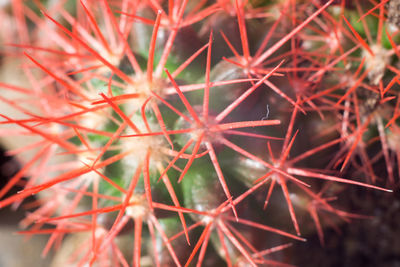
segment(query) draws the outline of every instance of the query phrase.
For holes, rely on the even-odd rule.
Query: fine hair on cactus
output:
[[[345,241],[336,241],[342,229],[358,222],[375,221],[374,228],[384,227],[383,210],[400,211],[400,200],[397,193],[400,177],[400,1],[288,0],[5,0],[0,5],[0,19],[7,26],[0,33],[0,144],[15,164],[2,163],[0,170],[7,179],[0,186],[0,211],[23,211],[25,216],[19,223],[18,234],[25,237],[46,236],[46,243],[40,247],[42,257],[49,259],[45,266],[327,266],[378,266],[382,263],[377,252],[371,265],[365,265],[361,259],[350,264],[342,259],[323,259],[310,249],[305,253],[303,249],[314,242],[320,250],[329,252],[332,246],[350,248]],[[395,259],[383,266],[398,266],[400,254],[389,242],[386,253]],[[400,219],[396,216],[391,223],[397,225]]]

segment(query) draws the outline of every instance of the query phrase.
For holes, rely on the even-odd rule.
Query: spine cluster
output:
[[[324,245],[324,228],[364,217],[334,203],[341,191],[351,194],[354,187],[391,192],[400,179],[399,76],[400,38],[398,17],[399,1],[235,0],[197,1],[177,0],[105,0],[23,1],[7,1],[0,11],[0,16],[10,27],[0,33],[2,69],[0,73],[0,137],[9,153],[21,161],[21,168],[0,191],[0,209],[9,206],[30,209],[22,223],[23,234],[49,234],[49,240],[43,251],[44,256],[52,249],[64,254],[57,266],[156,266],[288,266],[291,260],[283,256],[293,242],[306,242],[307,235],[316,232]],[[63,249],[75,235],[80,239],[73,252]],[[16,194],[8,194],[15,185],[24,187]]]

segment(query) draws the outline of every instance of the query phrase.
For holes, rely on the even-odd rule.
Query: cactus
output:
[[[13,0],[6,3],[0,14],[11,27],[1,33],[3,73],[9,72],[12,60],[17,60],[21,67],[14,67],[14,81],[7,75],[0,81],[2,106],[0,136],[10,155],[16,156],[23,166],[0,191],[0,208],[11,206],[17,208],[35,196],[33,207],[22,222],[23,234],[49,234],[49,239],[43,253],[68,251],[55,266],[289,266],[290,260],[282,256],[292,243],[306,241],[307,236],[316,233],[322,245],[326,242],[323,228],[366,217],[370,214],[358,214],[333,202],[342,190],[352,194],[354,188],[391,192],[400,179],[399,128],[399,35],[396,9],[399,1],[301,1],[223,0],[211,1],[105,0],[25,1]],[[64,248],[73,237],[80,237],[72,250]],[[24,187],[17,194],[8,194],[15,185]],[[13,145],[11,139],[23,140]]]

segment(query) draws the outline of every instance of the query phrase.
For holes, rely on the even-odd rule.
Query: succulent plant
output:
[[[391,192],[400,179],[399,86],[399,58],[398,1],[357,1],[227,0],[205,1],[122,0],[116,1],[101,0],[27,1],[6,1],[0,12],[0,18],[11,26],[0,34],[2,49],[0,136],[10,155],[16,156],[22,167],[0,191],[0,208],[11,206],[18,208],[25,202],[30,210],[20,225],[26,229],[21,234],[50,234],[43,255],[53,249],[59,254],[53,266],[288,266],[291,260],[281,255],[295,242],[304,242],[310,233],[317,233],[321,244],[325,243],[324,228],[359,219],[368,218],[369,214],[358,214],[334,202],[342,191],[352,194],[354,188]],[[15,185],[23,187],[17,194],[8,194]]]

